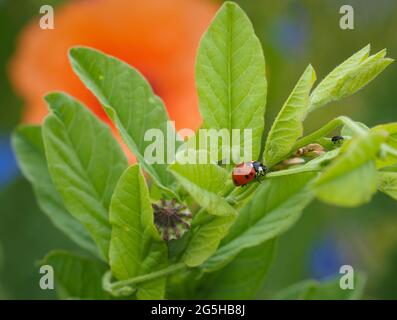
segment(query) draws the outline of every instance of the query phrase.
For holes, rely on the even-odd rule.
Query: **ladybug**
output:
[[[341,144],[343,142],[344,138],[341,136],[340,136],[336,135],[338,136],[333,136],[331,139],[331,141],[335,144]]]
[[[260,182],[259,178],[265,176],[268,171],[267,167],[261,163],[257,161],[250,161],[248,162],[243,162],[235,166],[232,172],[232,180],[236,186],[243,186],[254,179]]]

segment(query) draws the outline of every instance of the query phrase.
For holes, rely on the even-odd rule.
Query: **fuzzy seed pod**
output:
[[[278,164],[274,167],[274,170],[281,170],[289,168],[289,167],[305,163],[305,161],[303,158],[299,157],[292,157],[294,158],[289,158],[284,160]]]
[[[283,163],[284,165],[289,166],[301,164],[305,163],[305,160],[299,157],[293,157],[295,158],[290,158],[283,161]]]
[[[156,226],[162,237],[165,241],[169,241],[174,239],[178,239],[190,228],[190,224],[192,219],[192,214],[186,206],[182,204],[178,204],[175,199],[169,200],[161,199],[159,202],[151,204],[154,210],[154,221]]]
[[[300,156],[311,157],[316,157],[321,155],[325,153],[324,147],[319,144],[315,143],[311,143],[313,144],[309,144],[303,147],[298,149],[295,154],[296,157],[302,157]]]

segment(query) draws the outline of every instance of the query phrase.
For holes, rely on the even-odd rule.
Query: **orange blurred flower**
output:
[[[72,71],[67,58],[67,51],[71,46],[80,45],[90,46],[122,59],[142,72],[151,83],[155,91],[164,101],[171,119],[175,121],[177,129],[185,127],[195,129],[200,125],[200,120],[194,83],[194,62],[199,39],[215,13],[217,5],[208,0],[87,0],[83,1],[71,1],[55,9],[55,30],[41,30],[38,21],[31,22],[21,34],[15,54],[12,59],[10,67],[10,77],[18,93],[25,99],[26,105],[23,121],[29,123],[40,123],[48,111],[42,99],[45,93],[55,90],[61,90],[69,93],[82,101],[103,119],[108,119],[96,99],[83,85]]]

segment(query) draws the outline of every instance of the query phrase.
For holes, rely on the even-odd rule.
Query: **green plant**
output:
[[[214,129],[252,129],[253,159],[261,159],[271,170],[261,184],[252,183],[242,189],[233,186],[230,177],[232,167],[215,164],[149,164],[144,155],[150,143],[144,140],[146,130],[157,128],[166,135],[168,117],[163,104],[140,73],[123,62],[92,49],[80,47],[70,49],[69,55],[74,71],[99,100],[139,163],[128,167],[127,159],[108,128],[74,98],[62,93],[51,93],[45,97],[51,111],[42,126],[23,126],[13,135],[13,143],[23,173],[32,184],[40,206],[58,228],[91,254],[89,258],[62,251],[51,252],[42,261],[53,266],[61,297],[105,299],[115,297],[146,299],[179,298],[254,298],[265,278],[274,253],[277,238],[298,220],[303,209],[315,198],[334,205],[350,207],[368,202],[377,189],[397,199],[397,122],[369,128],[344,116],[338,117],[311,134],[303,136],[303,121],[310,112],[354,93],[367,84],[392,62],[384,50],[369,56],[370,46],[365,47],[337,67],[312,90],[316,77],[313,66],[307,67],[273,123],[267,138],[263,138],[267,83],[265,75],[265,62],[260,44],[247,17],[235,3],[227,2],[222,6],[201,42],[197,58],[196,75],[203,127]],[[277,297],[309,298],[324,295],[329,298],[357,298],[361,292],[356,291],[354,295],[342,294],[335,283],[320,285],[308,282],[281,293]],[[343,144],[334,143],[328,136],[340,127]],[[195,146],[188,141],[184,143],[194,150]],[[175,220],[163,219],[165,214]],[[307,149],[315,144],[316,150]]]

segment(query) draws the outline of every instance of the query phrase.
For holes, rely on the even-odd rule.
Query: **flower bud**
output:
[[[162,237],[165,241],[169,241],[174,239],[178,239],[190,228],[190,224],[192,219],[192,215],[189,209],[185,205],[177,203],[176,199],[168,200],[162,199],[158,202],[152,204],[154,212],[154,221],[156,226]]]

